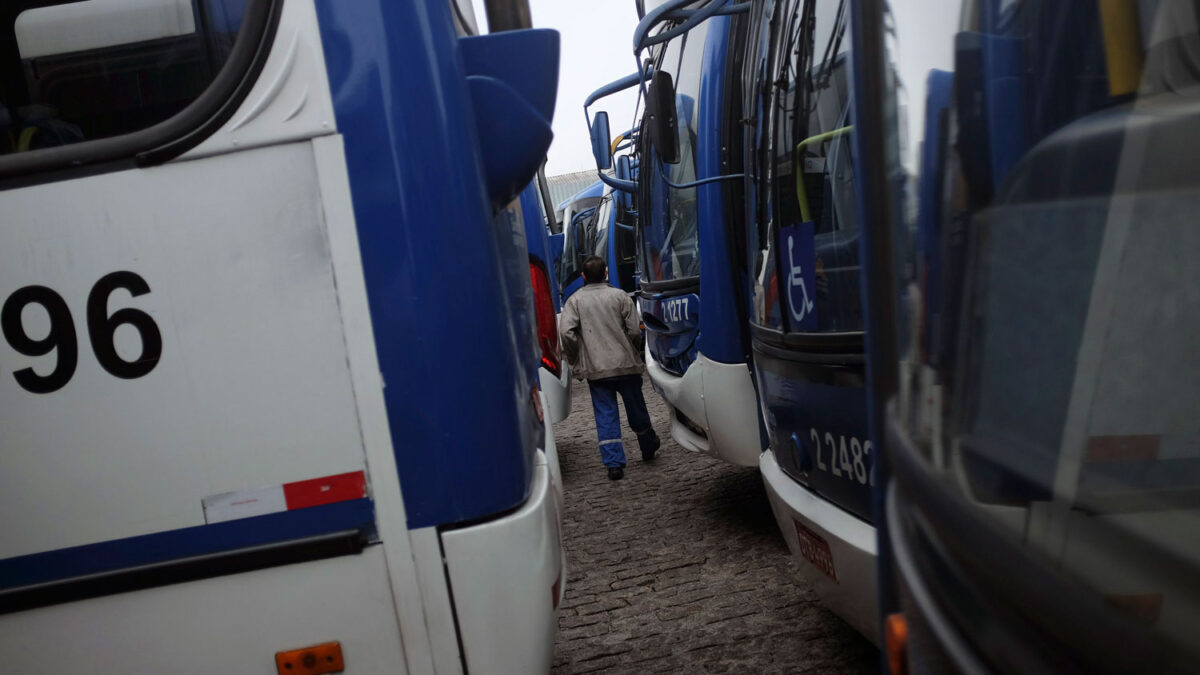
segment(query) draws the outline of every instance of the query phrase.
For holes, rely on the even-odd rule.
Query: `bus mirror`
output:
[[[679,154],[679,141],[677,131],[677,119],[675,101],[675,89],[670,74],[662,70],[658,70],[653,75],[647,96],[647,113],[650,117],[650,136],[651,144],[658,153],[660,161],[667,164],[676,164],[680,161]]]
[[[611,142],[607,111],[598,111],[595,115],[591,128],[591,137],[592,149],[596,165],[598,170],[606,170],[612,167],[610,150]]]

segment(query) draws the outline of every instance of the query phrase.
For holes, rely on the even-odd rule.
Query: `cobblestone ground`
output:
[[[625,426],[625,447],[629,459],[624,480],[609,482],[599,459],[590,399],[586,385],[574,382],[572,415],[554,428],[566,487],[563,535],[569,569],[568,584],[560,615],[553,671],[560,674],[593,672],[876,673],[876,648],[819,604],[812,590],[801,578],[776,527],[758,470],[732,466],[680,448],[669,436],[669,411],[647,380],[643,391],[663,447],[653,463],[642,464],[632,433]]]

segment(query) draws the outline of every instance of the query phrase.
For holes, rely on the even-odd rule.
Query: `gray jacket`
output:
[[[604,283],[588,283],[567,299],[561,314],[559,327],[562,350],[578,379],[598,379],[641,373],[644,367],[633,345],[641,336],[640,326],[633,300],[623,291]]]

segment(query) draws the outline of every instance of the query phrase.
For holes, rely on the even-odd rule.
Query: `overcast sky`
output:
[[[595,168],[590,152],[590,143],[582,106],[586,96],[600,86],[636,71],[636,63],[632,51],[632,35],[638,20],[634,0],[530,0],[533,23],[537,28],[553,28],[560,32],[562,46],[558,95],[553,124],[554,140],[548,153],[547,176]],[[590,111],[608,110],[613,137],[631,127],[636,103],[636,90],[632,89],[596,102]],[[487,22],[482,0],[472,0],[480,28]]]

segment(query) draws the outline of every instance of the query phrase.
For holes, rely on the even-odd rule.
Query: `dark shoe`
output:
[[[661,445],[661,443],[657,435],[653,435],[647,440],[639,439],[639,444],[641,448],[642,458],[644,462],[651,462],[655,457],[657,452]]]
[[[622,479],[624,475],[623,467],[609,467],[607,470],[609,479],[614,481]]]

